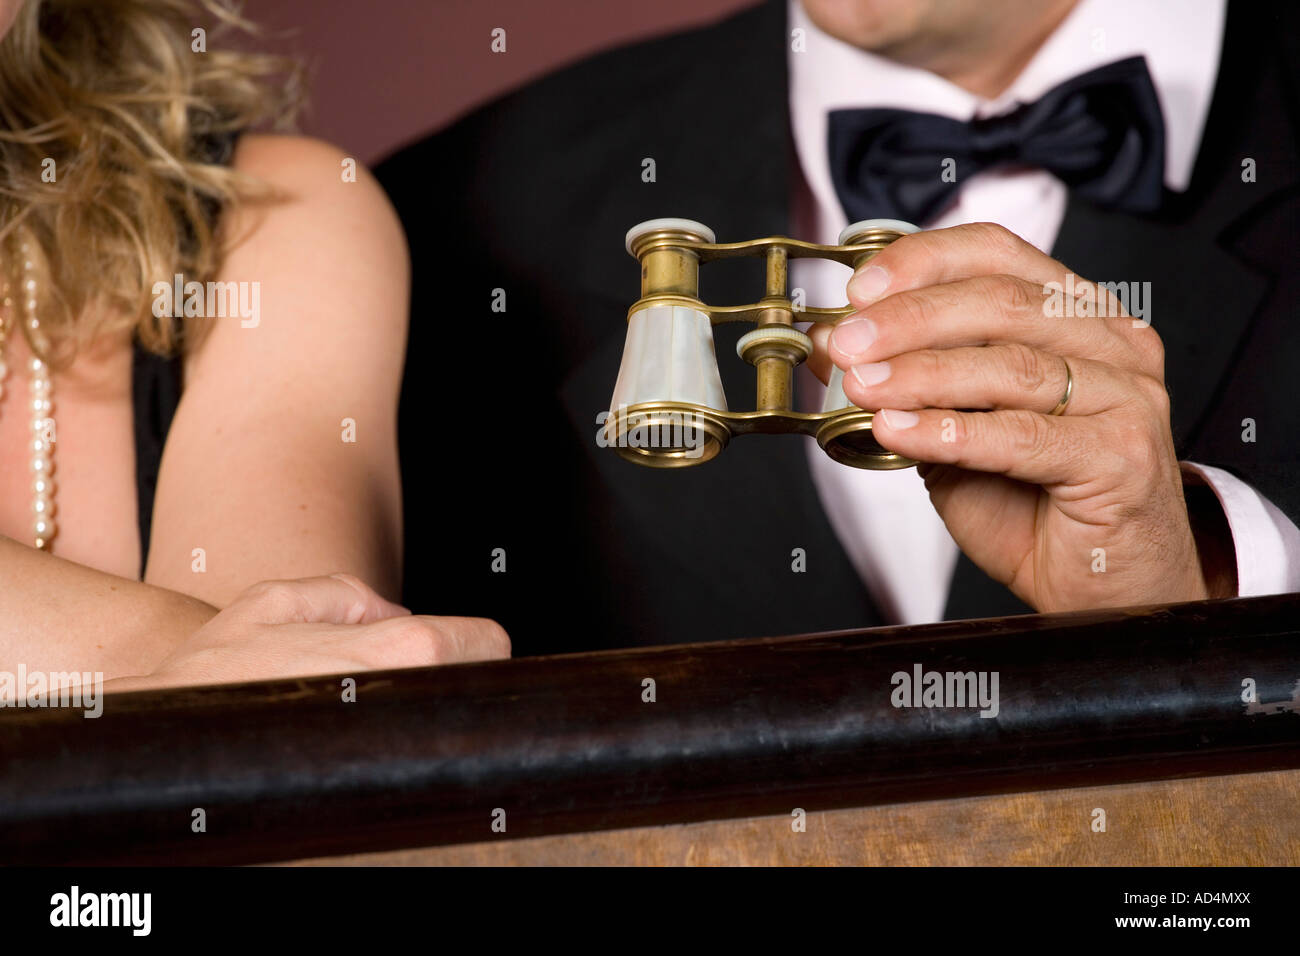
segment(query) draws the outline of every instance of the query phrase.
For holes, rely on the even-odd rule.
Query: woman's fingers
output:
[[[504,629],[493,620],[482,618],[430,616],[412,616],[391,619],[368,625],[347,636],[347,640],[356,644],[367,656],[368,666],[393,668],[428,666],[509,658],[511,651],[511,641]]]
[[[325,577],[263,582],[248,589],[172,652],[139,686],[179,686],[342,674],[363,670],[407,668],[508,658],[511,652],[510,638],[497,622],[482,618],[417,616],[385,599],[353,575],[336,574]]]
[[[267,624],[308,623],[335,624],[363,624],[411,614],[409,610],[384,598],[359,579],[349,574],[340,573],[328,576],[290,580],[277,580],[261,582],[249,588],[239,596],[229,609],[245,619]]]
[[[396,617],[403,617],[411,615],[411,611],[402,605],[389,601],[360,579],[350,574],[339,572],[329,576],[329,580],[336,581],[346,585],[358,593],[363,603],[361,618],[357,623],[366,623]],[[329,589],[330,594],[334,594],[334,589]]]
[[[280,645],[276,669],[284,676],[307,676],[344,673],[354,669],[375,670],[423,667],[509,658],[512,644],[504,629],[493,620],[481,618],[407,615],[362,625],[345,626],[313,624],[274,628],[259,639],[265,645]]]
[[[151,674],[120,690],[353,674],[366,671],[411,668],[509,658],[511,650],[510,638],[496,622],[477,618],[399,616],[359,626],[315,623],[261,624],[230,617],[223,611],[199,632],[189,646],[180,648]]]

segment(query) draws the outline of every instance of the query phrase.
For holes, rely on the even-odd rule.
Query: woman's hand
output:
[[[930,497],[959,547],[982,569],[1040,612],[1221,597],[1205,570],[1215,562],[1197,546],[1231,550],[1231,540],[1196,540],[1171,431],[1160,336],[1089,282],[1073,280],[1074,300],[1061,304],[1059,290],[1072,288],[1068,269],[1001,227],[977,224],[904,236],[874,257],[849,283],[849,300],[857,310],[833,327],[815,326],[812,333],[818,349],[811,366],[823,376],[832,362],[845,370],[845,395],[859,407],[877,410],[873,431],[883,447],[919,461]],[[1052,414],[1067,394],[1067,365],[1073,381],[1063,414]]]
[[[109,692],[320,675],[508,658],[512,647],[505,631],[493,621],[480,618],[414,616],[406,609],[389,602],[352,575],[338,574],[326,577],[264,582],[252,586],[182,642],[149,675],[106,682]]]

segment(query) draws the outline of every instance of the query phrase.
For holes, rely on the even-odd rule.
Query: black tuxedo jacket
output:
[[[405,224],[413,256],[412,322],[400,417],[406,517],[406,601],[420,612],[493,616],[511,632],[517,654],[818,631],[881,624],[880,615],[841,547],[817,499],[800,437],[741,437],[712,463],[667,473],[631,465],[596,443],[598,413],[607,408],[621,355],[627,307],[638,297],[638,266],[623,248],[624,231],[644,219],[679,215],[704,221],[726,242],[790,232],[788,206],[797,169],[789,130],[784,3],[775,0],[705,29],[609,52],[545,78],[396,153],[377,169]],[[1236,3],[1230,9],[1218,83],[1190,189],[1168,194],[1158,214],[1141,217],[1100,210],[1072,196],[1054,254],[1078,274],[1099,281],[1152,281],[1152,318],[1166,345],[1175,437],[1181,457],[1226,468],[1242,476],[1294,518],[1300,513],[1296,376],[1300,375],[1300,270],[1297,265],[1300,20],[1291,4]],[[963,558],[952,585],[947,617],[972,617],[1028,610]],[[755,301],[761,294],[761,271],[739,263],[715,263],[702,270],[702,296],[715,304]],[[752,407],[753,370],[734,356],[733,341],[743,329],[722,326],[716,343],[725,387],[734,407]],[[791,570],[795,547],[806,553],[806,572]],[[1243,442],[1243,419],[1255,421],[1255,442]],[[1245,159],[1254,159],[1256,182],[1242,181]],[[495,290],[505,290],[505,313],[493,312]],[[641,178],[646,158],[655,159],[655,181]]]

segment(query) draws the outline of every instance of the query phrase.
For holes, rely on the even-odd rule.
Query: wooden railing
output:
[[[1300,767],[1300,595],[1285,596],[607,652],[355,675],[355,702],[345,701],[344,676],[114,695],[97,720],[72,709],[0,709],[0,861],[8,863],[257,862],[668,824],[971,796]],[[896,674],[911,674],[923,672],[984,674],[986,692],[997,675],[997,715],[982,717],[978,706],[904,706]]]

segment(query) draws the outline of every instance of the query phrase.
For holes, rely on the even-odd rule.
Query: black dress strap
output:
[[[180,399],[182,384],[180,356],[162,357],[149,352],[133,342],[132,387],[138,516],[141,551],[140,572],[142,579],[149,551],[154,501],[163,448]]]
[[[149,352],[133,341],[132,386],[138,517],[141,553],[140,575],[142,579],[149,554],[154,501],[163,448],[180,399],[182,388],[182,355],[162,357]],[[196,157],[209,164],[227,165],[231,163],[240,132],[201,135],[196,139],[191,149]],[[215,202],[204,200],[204,210],[214,226],[221,210]]]

